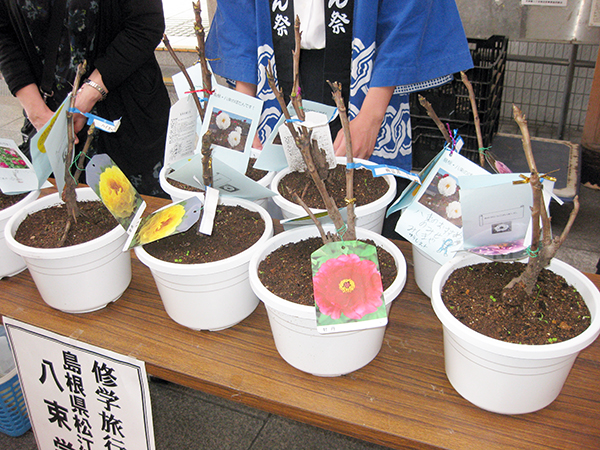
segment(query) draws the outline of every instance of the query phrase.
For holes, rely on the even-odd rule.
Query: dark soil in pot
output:
[[[270,292],[286,300],[304,305],[314,306],[314,300],[312,279],[311,254],[324,245],[320,237],[315,237],[284,245],[275,250],[259,263],[258,276],[262,283]],[[397,275],[397,269],[393,256],[378,246],[377,253],[380,271],[382,278],[383,290],[387,289],[393,282]],[[366,240],[370,245],[376,245],[372,241]]]
[[[3,193],[0,192],[0,210],[2,210],[14,205],[20,201],[28,195],[30,193],[25,193],[13,195],[7,195]]]
[[[518,276],[525,267],[524,263],[505,263],[497,262],[478,264],[457,269],[449,277],[442,290],[442,298],[449,311],[462,323],[480,333],[493,338],[507,342],[534,345],[540,345],[565,341],[582,333],[591,324],[591,315],[581,295],[562,277],[547,269],[543,270],[539,277],[536,289],[530,297],[522,290],[520,295],[504,298],[501,291],[514,277]]]
[[[264,221],[258,212],[251,211],[240,206],[226,205],[219,205],[217,210],[212,234],[208,236],[198,232],[198,224],[194,224],[188,231],[167,237],[151,243],[144,245],[144,250],[153,256],[164,261],[185,264],[195,264],[212,262],[222,260],[242,252],[258,241],[264,233],[265,227]]]
[[[65,204],[60,204],[29,214],[20,224],[15,235],[15,240],[25,246],[40,248],[58,248],[66,227],[68,216]],[[81,213],[76,222],[72,222],[68,235],[63,247],[70,246],[90,241],[109,232],[117,226],[120,226],[116,220],[101,201],[79,201],[78,205]]]
[[[279,193],[288,200],[294,203],[293,192],[297,193],[304,202],[311,208],[324,209],[324,203],[314,183],[306,172],[291,172],[281,179],[278,186]],[[373,177],[371,171],[366,169],[354,169],[354,196],[356,200],[355,206],[366,205],[379,199],[388,191],[389,185],[384,177]],[[328,191],[335,201],[337,206],[341,208],[346,206],[346,165],[341,164],[330,170],[329,175],[325,182]]]

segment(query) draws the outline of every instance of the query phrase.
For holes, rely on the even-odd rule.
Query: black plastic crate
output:
[[[468,39],[474,66],[466,74],[473,87],[479,116],[481,121],[487,121],[491,115],[495,113],[495,108],[500,109],[500,103],[502,95],[508,47],[508,38],[501,36],[493,36],[488,39]],[[431,120],[418,100],[419,94],[427,99],[440,119],[444,122],[453,120],[458,121],[473,121],[473,113],[467,89],[458,73],[454,75],[454,80],[444,85],[410,95],[410,105],[411,117]]]
[[[440,130],[434,125],[412,126],[412,164],[414,169],[421,169],[442,150],[446,142]],[[476,130],[474,123],[465,122],[459,123],[455,122],[450,124],[452,131],[457,130],[457,134],[463,138],[464,145],[461,150],[461,154],[470,160],[479,163],[479,148]],[[483,144],[483,148],[487,148],[491,146],[494,136],[498,130],[499,124],[499,110],[488,121],[480,123]]]

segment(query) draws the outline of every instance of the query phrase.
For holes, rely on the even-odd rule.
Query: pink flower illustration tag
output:
[[[316,312],[317,330],[323,334],[378,327],[387,325],[387,313],[383,296],[383,290],[377,255],[376,247],[359,241],[329,242],[311,255],[311,261]]]

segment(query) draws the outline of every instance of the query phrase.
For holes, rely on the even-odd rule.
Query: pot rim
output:
[[[41,248],[33,247],[22,244],[14,239],[14,235],[18,227],[28,214],[57,205],[64,203],[61,199],[59,193],[55,192],[46,196],[39,198],[19,209],[8,221],[5,227],[4,232],[5,238],[7,245],[12,251],[25,258],[44,259],[50,257],[54,258],[71,257],[89,252],[90,246],[97,247],[101,247],[113,241],[122,235],[127,231],[119,224],[109,232],[90,241],[62,248]],[[78,200],[100,200],[94,191],[91,187],[81,187],[76,189],[77,196]]]
[[[303,207],[284,198],[278,191],[278,185],[282,178],[291,172],[290,167],[285,168],[275,174],[269,188],[277,195],[272,197],[273,201],[281,208],[294,213],[298,216],[305,216],[306,213]],[[384,195],[375,201],[365,205],[357,206],[355,210],[356,215],[366,215],[374,211],[381,209],[382,205],[388,205],[393,199],[396,193],[397,185],[394,175],[383,175],[383,177],[388,183],[388,189]],[[358,162],[367,165],[377,165],[372,161],[354,158],[354,162]],[[347,161],[345,157],[336,157],[337,163],[345,165]],[[311,211],[317,213],[327,211],[324,209],[311,208]]]
[[[134,247],[135,254],[142,263],[160,272],[172,274],[189,275],[197,274],[200,269],[204,274],[218,273],[225,269],[239,264],[250,259],[250,255],[256,251],[257,246],[268,240],[273,234],[273,222],[268,212],[262,207],[254,202],[244,199],[232,197],[220,197],[219,204],[242,206],[247,209],[252,211],[259,212],[265,223],[265,230],[259,240],[250,247],[239,253],[219,261],[195,264],[184,264],[164,261],[154,257],[144,250],[142,245]]]
[[[38,198],[40,194],[40,189],[36,189],[29,192],[23,199],[7,208],[0,210],[0,220],[4,218],[8,218],[14,214],[19,210],[24,207],[24,203],[27,204]]]
[[[273,294],[263,285],[258,276],[258,266],[263,259],[275,249],[284,244],[309,237],[320,236],[316,225],[310,225],[284,231],[274,236],[267,241],[255,252],[250,261],[249,268],[250,283],[257,296],[266,305],[284,313],[299,317],[312,317],[315,313],[314,306],[301,305],[281,298]],[[397,267],[398,274],[395,280],[383,293],[386,306],[396,299],[404,287],[407,279],[407,269],[405,257],[399,248],[388,239],[381,235],[370,230],[356,227],[357,237],[361,239],[371,239],[394,256]],[[334,231],[333,223],[324,226],[325,230]]]
[[[577,284],[576,288],[580,291],[584,288],[590,292],[591,298],[584,297],[592,316],[590,326],[581,334],[566,341],[551,344],[537,345],[518,344],[501,341],[484,335],[470,328],[462,323],[451,314],[445,306],[441,297],[441,288],[452,271],[456,268],[481,262],[489,262],[489,260],[477,255],[465,252],[460,253],[451,260],[441,266],[433,278],[431,302],[435,313],[445,329],[463,339],[471,345],[488,348],[501,355],[524,359],[546,359],[567,356],[580,351],[592,343],[600,333],[600,293],[594,284],[583,273],[566,263],[554,258],[548,268],[558,274],[564,276],[571,285]],[[572,281],[568,277],[575,277],[576,281]]]

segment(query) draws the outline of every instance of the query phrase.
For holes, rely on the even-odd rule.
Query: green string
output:
[[[479,153],[484,153],[492,147],[490,146],[488,147],[483,147],[478,149]]]
[[[81,151],[73,160],[69,168],[69,172],[70,172],[72,177],[74,178],[74,176],[72,175],[72,171],[74,165],[76,169],[82,172],[85,172],[85,168],[80,168],[77,166],[77,162],[82,153]],[[83,155],[89,160],[91,160],[91,159],[87,154]]]
[[[537,250],[533,251],[530,246],[528,248],[527,246],[526,252],[529,257],[534,258],[538,257],[538,256],[540,249],[539,247]]]
[[[348,228],[346,224],[342,224],[344,225],[339,229],[336,230],[337,233],[340,237],[343,242],[344,240],[344,236]]]

